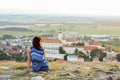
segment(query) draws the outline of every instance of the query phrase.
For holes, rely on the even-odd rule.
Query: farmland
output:
[[[3,30],[1,28],[0,33],[0,37],[4,34],[9,34],[10,35],[17,36],[21,35],[24,36],[28,36],[37,34],[38,35],[49,32],[50,31],[54,31],[54,34],[57,34],[60,28],[61,27],[61,28],[63,32],[63,34],[70,32],[76,32],[80,35],[88,35],[92,34],[93,36],[93,34],[104,35],[119,35],[120,34],[119,29],[120,31],[120,27],[108,26],[98,26],[96,27],[93,25],[88,26],[90,25],[76,25],[72,26],[64,25],[62,26],[50,26],[38,27],[31,27],[27,28],[33,30],[31,31],[17,31]]]
[[[30,15],[32,16],[24,15],[4,15],[0,15],[0,37],[4,34],[9,34],[14,36],[23,35],[21,36],[40,35],[46,33],[51,33],[51,32],[56,36],[60,28],[62,29],[63,34],[65,34],[69,32],[77,32],[79,36],[80,35],[95,34],[101,35],[99,34],[106,35],[118,35],[120,34],[119,29],[120,31],[120,25],[119,23],[120,19],[119,17],[115,18],[111,17],[95,17],[97,16],[88,17],[82,16],[84,17],[77,16],[79,17],[67,16],[51,16],[45,15],[47,16],[39,15]],[[19,28],[17,27],[26,29],[22,31],[11,29],[10,28]],[[29,31],[30,29],[32,31]],[[9,29],[5,29],[8,28],[9,28]],[[29,30],[27,30],[28,28]]]

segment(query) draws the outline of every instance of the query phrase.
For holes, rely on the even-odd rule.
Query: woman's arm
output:
[[[44,59],[46,59],[46,52],[44,48]]]
[[[28,55],[27,62],[27,72],[31,71],[30,70],[31,62],[30,49],[29,47],[27,50],[27,57]]]

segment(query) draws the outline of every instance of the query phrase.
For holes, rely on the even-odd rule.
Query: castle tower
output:
[[[61,26],[58,33],[58,39],[62,39],[62,33]]]

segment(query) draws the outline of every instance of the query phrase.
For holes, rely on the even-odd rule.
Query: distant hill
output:
[[[28,25],[41,24],[39,23],[43,24],[47,24],[47,23],[51,24],[55,23],[62,24],[70,23],[75,24],[90,24],[88,25],[94,24],[92,25],[96,24],[94,25],[99,24],[103,25],[116,26],[120,26],[120,16],[75,16],[59,15],[0,15],[0,26],[7,25]],[[91,22],[93,23],[90,23]]]
[[[107,35],[120,35],[120,15],[119,17],[111,16],[75,16],[57,15],[4,15],[0,14],[0,37],[5,34],[9,34],[14,36],[18,35],[18,34],[23,36],[38,35],[48,34],[51,33],[55,35],[53,36],[57,36],[58,33],[60,28],[62,29],[63,34],[66,34],[70,32],[77,32],[79,36],[80,35],[95,34],[100,35],[98,34]]]

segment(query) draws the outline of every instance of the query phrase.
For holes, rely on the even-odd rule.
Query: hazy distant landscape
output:
[[[77,16],[62,16],[42,15],[0,15],[0,37],[4,34],[9,34],[15,36],[19,36],[23,35],[24,36],[39,35],[49,33],[56,35],[61,27],[63,34],[67,33],[68,32],[76,32],[80,35],[98,34],[109,35],[118,35],[120,34],[119,29],[120,31],[120,18],[118,17],[110,17],[100,16],[102,17],[94,16],[81,16],[83,17]]]
[[[120,80],[120,8],[120,0],[11,0],[0,0],[0,80]],[[46,54],[41,58],[45,57],[45,63],[47,59],[50,68],[49,72],[44,71],[32,72],[33,64],[31,64],[30,68],[30,72],[26,72],[28,59],[29,61],[28,55],[29,51],[28,48],[30,47],[31,62],[34,62],[33,58],[32,53],[39,52],[39,51],[35,50],[31,51],[32,47],[34,48],[33,41],[35,36],[41,37],[40,46],[40,53],[42,49],[46,50],[42,53]],[[42,64],[41,67],[45,67]]]

